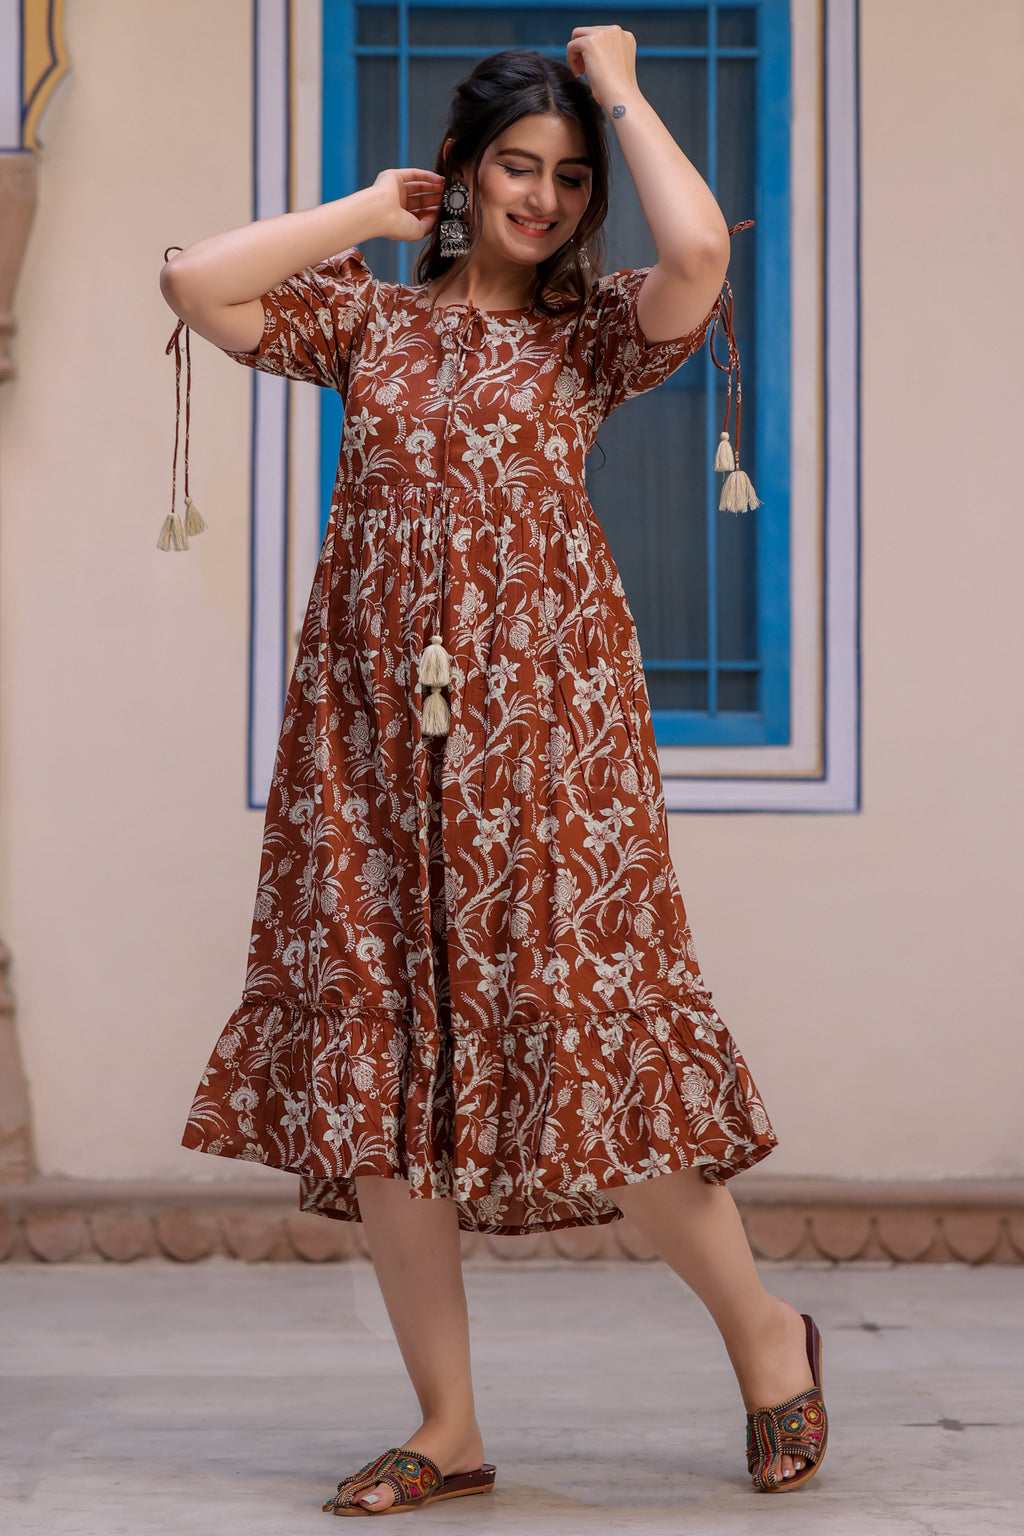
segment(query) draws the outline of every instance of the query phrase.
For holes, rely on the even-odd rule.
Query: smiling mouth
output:
[[[547,233],[550,229],[554,228],[557,221],[553,221],[542,223],[534,223],[523,220],[514,215],[510,214],[508,216],[513,223],[529,232],[536,234]]]

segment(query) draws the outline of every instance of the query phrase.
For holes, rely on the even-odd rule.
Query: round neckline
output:
[[[430,297],[427,291],[428,284],[418,285],[418,290],[421,296],[426,302],[432,313],[442,313],[447,310],[463,310],[471,314],[475,313],[485,317],[499,317],[532,313],[537,308],[534,304],[512,308],[492,310],[482,308],[469,301],[461,303],[455,302],[430,306]]]

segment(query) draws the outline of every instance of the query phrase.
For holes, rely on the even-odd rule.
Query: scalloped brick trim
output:
[[[214,1186],[150,1183],[101,1183],[40,1179],[28,1184],[0,1186],[0,1260],[56,1263],[85,1260],[125,1263],[148,1257],[192,1264],[214,1256],[252,1263],[270,1261],[338,1262],[369,1257],[360,1224],[299,1213],[288,1190],[235,1183]],[[757,1258],[812,1262],[1024,1264],[1024,1180],[958,1180],[921,1184],[767,1178],[748,1174],[732,1183]],[[657,1256],[631,1223],[625,1221],[507,1238],[463,1232],[463,1255],[470,1262],[653,1260]]]

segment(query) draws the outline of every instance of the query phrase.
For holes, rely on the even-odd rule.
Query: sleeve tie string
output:
[[[190,546],[190,538],[205,531],[207,525],[191,497],[189,471],[191,371],[190,329],[180,318],[165,348],[165,357],[173,351],[175,360],[176,415],[172,473],[172,490],[170,510],[163,522],[157,544],[160,551],[186,551]],[[181,432],[181,404],[182,347],[181,335],[184,330],[185,414],[183,465],[184,519],[177,513],[177,473]],[[164,253],[164,262],[168,260],[171,254],[183,248],[171,245]]]
[[[754,509],[761,505],[749,477],[740,465],[740,446],[742,397],[740,356],[733,325],[734,299],[732,287],[727,277],[717,303],[709,341],[710,356],[716,368],[727,374],[727,397],[725,417],[714,461],[714,469],[725,474],[718,509],[738,513]],[[727,354],[724,362],[715,353],[715,341],[720,323],[724,330]],[[730,443],[729,428],[732,406],[734,374],[736,407],[735,436],[735,451]],[[754,221],[748,219],[731,226],[728,231],[730,235],[754,226]]]

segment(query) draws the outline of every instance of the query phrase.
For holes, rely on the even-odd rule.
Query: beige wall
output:
[[[180,1151],[180,1128],[200,1069],[242,986],[262,817],[244,809],[249,375],[197,341],[193,423],[195,491],[211,529],[188,556],[162,556],[153,546],[169,495],[174,370],[162,351],[173,322],[155,287],[162,249],[250,217],[250,30],[248,1],[138,8],[125,0],[99,0],[67,13],[73,73],[44,118],[41,202],[17,299],[19,380],[0,391],[0,853],[0,929],[14,953],[20,1024],[43,1171],[93,1176],[245,1176],[247,1167]],[[858,815],[673,815],[673,850],[708,984],[762,1085],[783,1143],[765,1170],[879,1177],[1024,1173],[1020,1126],[1020,848],[1019,573],[1024,567],[1024,518],[1011,496],[1011,439],[1022,413],[1019,259],[1024,223],[1016,188],[1024,30],[1017,0],[863,0],[864,810]]]
[[[1023,119],[1024,11],[1016,0],[868,0],[862,4],[863,498],[864,807],[860,816],[673,817],[673,852],[708,982],[755,1069],[783,1144],[768,1165],[773,1171],[892,1177],[1022,1173],[1021,781],[1024,774],[1020,670],[1024,521],[1015,444],[1024,407],[1020,250],[1024,247],[1024,209],[1015,193]]]
[[[250,218],[250,8],[247,0],[166,8],[103,0],[67,9],[71,74],[44,118],[40,204],[17,297],[19,378],[0,394],[0,568],[2,572],[2,908],[0,928],[12,950],[22,1045],[34,1103],[38,1152],[44,1171],[88,1175],[235,1172],[177,1147],[181,1121],[215,1035],[241,987],[259,853],[260,817],[243,809],[247,643],[248,376],[217,350],[197,341],[193,407],[193,487],[211,529],[191,554],[171,557],[154,546],[169,501],[175,372],[163,350],[174,322],[156,287],[164,248]]]

